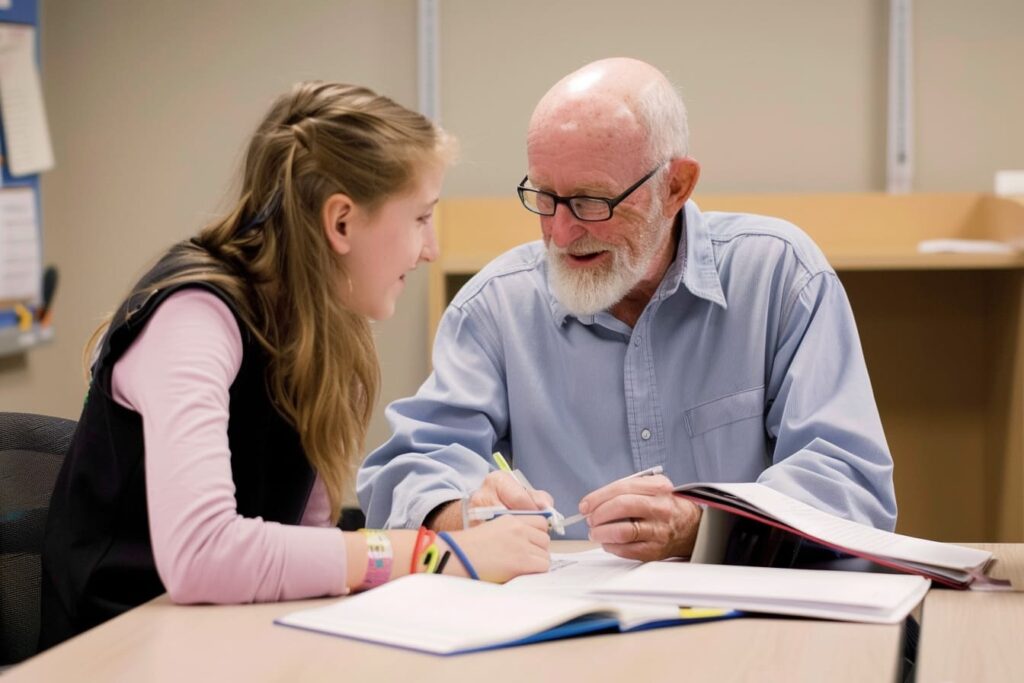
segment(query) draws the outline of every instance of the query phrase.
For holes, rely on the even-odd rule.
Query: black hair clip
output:
[[[244,234],[266,222],[276,210],[280,207],[281,201],[281,191],[275,191],[271,198],[264,206],[259,213],[246,223],[238,232]]]

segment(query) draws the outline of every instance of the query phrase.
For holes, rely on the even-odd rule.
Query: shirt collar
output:
[[[696,296],[717,304],[725,310],[728,306],[722,287],[709,230],[703,215],[696,203],[689,199],[685,205],[682,213],[685,227],[684,239],[681,241],[680,252],[666,275],[666,281],[671,273],[676,280],[670,291],[666,291],[665,296],[672,294],[679,287],[678,276],[672,273],[677,267],[681,273],[683,282],[689,291]],[[679,258],[685,249],[685,258]]]
[[[675,293],[682,283],[693,295],[716,304],[725,309],[727,304],[714,256],[710,235],[702,213],[694,201],[688,200],[681,212],[684,228],[675,257],[652,300],[667,298]],[[603,318],[612,316],[605,311],[594,315],[576,316],[563,307],[554,295],[549,292],[551,310],[558,325],[563,325],[568,317],[574,317],[586,326],[599,322],[607,325]]]

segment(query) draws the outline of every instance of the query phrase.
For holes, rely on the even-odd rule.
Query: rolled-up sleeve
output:
[[[893,466],[873,394],[850,305],[836,274],[822,271],[810,277],[798,289],[782,320],[778,346],[770,375],[766,429],[774,443],[773,464],[758,477],[759,482],[836,515],[887,530],[894,529],[897,514],[892,475]]]

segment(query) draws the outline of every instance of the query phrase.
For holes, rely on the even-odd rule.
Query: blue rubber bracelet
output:
[[[447,543],[450,548],[462,564],[470,578],[475,580],[479,580],[479,576],[466,555],[457,543],[453,539],[447,531],[442,531],[437,534],[441,539]]]

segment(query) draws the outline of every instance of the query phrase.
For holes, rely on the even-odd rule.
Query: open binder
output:
[[[681,496],[708,507],[702,520],[692,561],[700,563],[758,563],[729,558],[730,542],[735,542],[735,520],[748,519],[786,533],[790,539],[804,539],[839,552],[859,557],[886,568],[927,577],[938,584],[958,589],[993,590],[1011,590],[1010,582],[991,578],[985,573],[992,561],[992,552],[891,533],[828,514],[759,483],[693,483],[676,487],[675,492]]]

